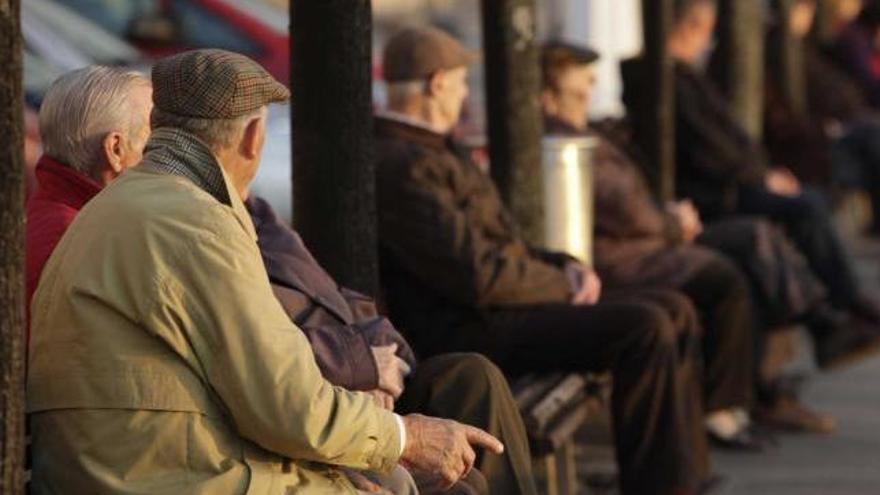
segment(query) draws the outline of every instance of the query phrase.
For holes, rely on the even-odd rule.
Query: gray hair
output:
[[[90,66],[64,74],[52,84],[44,97],[39,114],[39,126],[44,149],[46,154],[87,175],[93,175],[95,165],[101,161],[101,151],[104,137],[111,132],[124,132],[130,137],[135,136],[147,122],[138,122],[139,113],[128,96],[131,88],[138,84],[151,85],[150,80],[140,73],[126,69],[102,66]]]
[[[419,79],[407,81],[390,82],[386,84],[387,92],[388,106],[393,108],[403,103],[407,102],[412,98],[424,95],[427,84],[426,80]]]
[[[231,119],[208,119],[183,116],[168,112],[154,106],[151,116],[151,125],[154,130],[163,127],[181,129],[194,135],[200,139],[214,151],[232,145],[234,140],[242,131],[245,125],[252,119],[261,115],[267,106],[261,107],[254,111],[242,116]]]

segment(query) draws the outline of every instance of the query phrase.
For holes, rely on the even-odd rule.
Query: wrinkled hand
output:
[[[686,199],[678,202],[670,203],[667,207],[667,211],[675,217],[678,221],[682,231],[683,238],[686,243],[692,243],[703,231],[703,225],[698,211],[691,200]]]
[[[573,289],[574,294],[571,301],[574,305],[592,305],[599,301],[601,294],[601,281],[595,271],[588,267],[578,262],[569,262],[565,268],[565,272]]]
[[[379,379],[378,388],[390,394],[395,399],[399,398],[403,391],[403,380],[411,371],[410,367],[404,360],[397,356],[398,345],[396,343],[386,346],[371,347],[378,372]]]
[[[480,429],[449,420],[412,414],[404,417],[407,439],[401,462],[406,467],[412,471],[421,472],[433,477],[439,477],[441,489],[447,490],[472,470],[476,457],[473,447],[483,447],[496,454],[503,454],[504,446],[498,439]]]
[[[372,396],[374,401],[378,406],[390,411],[394,410],[395,399],[392,395],[385,391],[380,389],[377,389],[365,392]]]
[[[799,181],[788,168],[780,167],[769,172],[765,179],[765,187],[770,191],[781,196],[792,197],[799,195],[801,192],[801,186]]]

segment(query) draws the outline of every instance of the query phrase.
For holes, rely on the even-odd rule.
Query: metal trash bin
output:
[[[576,257],[588,265],[593,265],[593,226],[594,220],[593,179],[592,158],[598,141],[594,138],[580,137],[548,136],[543,139],[542,148],[542,167],[544,190],[545,247],[552,250],[565,252]]]

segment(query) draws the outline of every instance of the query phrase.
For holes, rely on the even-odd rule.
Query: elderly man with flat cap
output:
[[[503,445],[483,431],[451,421],[410,414],[402,418],[376,405],[371,396],[334,387],[322,377],[307,339],[291,321],[274,296],[255,241],[254,227],[240,199],[255,174],[265,136],[267,104],[288,100],[289,92],[251,59],[221,50],[198,50],[163,59],[153,67],[153,130],[141,165],[114,181],[83,208],[49,259],[32,303],[34,336],[29,360],[28,401],[33,440],[33,493],[183,493],[228,494],[357,493],[340,468],[388,472],[399,464],[442,477],[447,487],[471,471],[477,446],[500,452]]]
[[[709,479],[706,440],[699,426],[702,414],[700,393],[693,374],[684,371],[692,368],[692,341],[682,337],[667,305],[625,298],[600,302],[600,281],[593,271],[564,253],[550,253],[525,244],[490,178],[475,166],[449,136],[468,93],[467,68],[475,56],[451,36],[434,28],[408,28],[393,36],[384,51],[384,76],[389,85],[389,108],[377,118],[377,181],[381,274],[391,315],[422,355],[459,351],[483,352],[511,376],[526,372],[610,370],[614,376],[613,415],[623,494],[698,494]]]

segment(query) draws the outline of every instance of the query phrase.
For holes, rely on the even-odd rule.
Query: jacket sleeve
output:
[[[379,176],[379,207],[380,241],[385,249],[405,269],[430,287],[452,300],[463,304],[480,307],[567,302],[571,295],[571,289],[563,271],[531,254],[525,244],[511,233],[491,234],[470,219],[467,209],[477,207],[473,202],[494,199],[477,196],[460,199],[455,196],[457,178],[432,164],[415,162],[399,169],[381,170]]]
[[[697,94],[711,90],[697,82],[686,80],[684,76],[677,76],[676,85],[677,141],[679,145],[679,156],[685,156],[690,166],[719,183],[734,181],[738,184],[756,184],[762,181],[767,170],[763,162],[763,152],[732,122],[725,121],[733,117],[716,114],[723,109],[706,108],[698,102],[708,100],[712,95]]]
[[[322,376],[307,337],[291,321],[273,294],[256,244],[237,223],[224,216],[196,234],[180,235],[192,241],[179,251],[177,262],[163,282],[163,297],[156,316],[170,328],[177,328],[181,338],[186,339],[210,386],[228,411],[240,434],[266,449],[296,460],[313,461],[355,468],[387,472],[398,462],[400,433],[393,414],[378,407],[369,396],[331,385]]]
[[[409,364],[414,371],[416,364],[416,358],[414,352],[405,338],[388,319],[378,313],[375,300],[370,297],[347,288],[340,288],[341,293],[350,308],[360,332],[371,346],[385,346],[393,344],[398,344],[397,355]]]
[[[640,239],[664,237],[670,245],[682,242],[682,233],[677,220],[659,209],[648,190],[639,170],[608,143],[603,143],[597,151],[594,169],[595,177],[595,188],[594,186],[596,235],[616,239]]]

